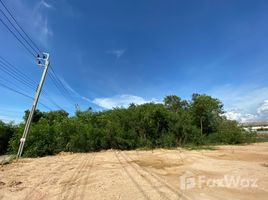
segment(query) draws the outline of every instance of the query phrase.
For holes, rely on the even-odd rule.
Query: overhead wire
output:
[[[54,71],[55,70],[53,70],[52,74],[49,70],[48,74],[52,82],[57,89],[68,102],[73,105],[75,104],[72,98],[70,93],[68,93],[68,91],[64,86],[63,84],[56,75]],[[50,65],[50,69],[53,69],[51,66]]]
[[[9,27],[2,19],[1,17],[0,20],[2,23],[10,32],[20,43],[21,44],[22,44],[24,48],[25,48],[28,53],[34,57],[36,57],[32,51],[21,41],[18,37]]]
[[[52,78],[54,82],[55,81],[56,82],[58,90],[60,90],[61,94],[62,92],[59,86],[58,88],[58,85],[61,85],[65,92],[69,94],[70,95],[70,93],[68,93],[68,91],[64,86],[62,83],[57,77],[54,71],[53,69],[53,75],[55,78],[56,79]],[[1,19],[0,17],[0,19],[6,26],[11,32],[20,42],[26,49],[26,50],[30,51],[29,50],[23,43],[15,34]],[[12,72],[6,72],[8,73],[12,76],[17,80],[18,80],[14,75]],[[24,82],[27,85],[33,89],[28,83]],[[62,109],[59,105],[55,105],[59,108]],[[66,96],[67,95],[63,94],[65,97],[66,99]],[[18,29],[15,30],[18,31]],[[33,56],[35,55],[33,54],[32,54]],[[10,20],[9,22],[11,23]],[[24,39],[25,41],[25,38]],[[6,68],[5,69],[6,71]],[[58,83],[60,84],[57,84]],[[68,97],[67,98],[68,100]],[[72,105],[72,102],[71,103]]]
[[[62,107],[61,107],[51,98],[47,92],[43,90],[43,93],[45,93],[47,97],[47,98],[52,104],[58,108],[58,109],[63,110]],[[8,85],[14,85],[14,83],[9,80],[5,78],[0,76],[0,81],[1,79],[3,80],[8,83],[10,84]],[[21,84],[20,86],[16,85],[15,86],[16,88],[22,90],[23,90],[25,89],[21,87]],[[28,85],[27,85],[29,88],[34,90],[34,92],[37,88],[37,87],[35,88]],[[21,81],[20,80],[16,78],[17,81]],[[41,97],[43,96],[41,96],[39,97],[42,99],[45,99]],[[31,95],[26,94],[29,96]]]
[[[24,30],[17,21],[11,12],[3,2],[4,1],[0,0],[0,2],[12,18],[16,24],[23,32],[33,45],[40,53],[41,51],[36,44]]]
[[[71,101],[70,100],[62,90],[58,84],[58,83],[52,75],[48,72],[48,75],[53,84],[60,93],[68,102],[69,103],[72,105],[73,105],[73,102]]]
[[[54,70],[52,66],[50,66],[51,71],[53,75],[62,87],[68,95],[72,98],[72,96],[68,89],[67,87],[66,89],[66,87],[62,82],[61,80],[57,75]]]
[[[6,85],[6,88],[13,91],[13,93],[15,89],[16,91],[18,94],[18,91],[20,95],[21,94],[23,93],[25,97],[28,96],[26,97],[31,97],[31,99],[35,99],[34,98],[30,96],[31,95],[24,93],[26,92],[22,92],[17,89],[24,90],[26,90],[20,86],[22,85],[17,86],[19,85],[15,85],[14,84],[13,82],[9,80],[4,77],[1,77],[0,75],[0,81],[1,79],[3,80],[10,85],[8,86],[7,85],[3,83],[1,84],[4,88]],[[40,101],[40,105],[41,103],[44,107],[49,108],[50,111],[52,109],[50,108],[46,105]],[[13,85],[15,88],[16,86],[16,89],[13,88],[9,86]]]
[[[9,69],[16,73],[23,79],[30,84],[37,85],[39,84],[24,73],[18,68],[16,67],[1,56],[0,57],[0,62],[7,66]]]
[[[29,98],[33,100],[34,98],[29,95],[15,89],[8,86],[7,85],[0,82],[0,86],[1,86],[9,90],[14,92],[15,93],[19,94],[27,98]],[[39,102],[41,105],[51,111],[52,109],[46,105],[40,102]]]
[[[46,90],[43,89],[43,93],[47,96],[48,100],[53,104],[60,110],[65,110],[55,102],[46,91]]]
[[[2,68],[2,71],[6,72],[6,73],[17,81],[25,85],[29,88],[35,91],[36,91],[38,84],[17,68],[6,60],[1,56],[0,57],[0,71]],[[47,91],[43,89],[43,93],[47,96],[47,98],[52,104],[58,108],[58,109],[63,110],[63,108],[58,105],[50,96]],[[4,60],[5,62],[2,61]],[[8,67],[7,65],[8,63]]]
[[[17,89],[19,89],[26,92],[24,88],[22,88],[22,85],[13,84],[15,83],[10,80],[4,77],[0,76],[0,80],[2,80],[7,83],[8,83],[9,86],[13,86]]]
[[[19,79],[21,78],[15,73],[8,68],[2,63],[0,61],[0,70],[1,70],[17,81],[23,84],[29,88],[35,90],[37,89],[37,85],[36,88],[34,85],[30,84],[24,80],[23,79]]]
[[[25,38],[20,32],[17,28],[11,21],[0,7],[0,12],[4,15],[6,19],[17,32],[20,36],[28,45],[36,54],[37,56],[38,52],[38,50],[37,52],[35,48],[34,50],[34,47],[28,42],[29,41],[25,39]]]
[[[29,53],[34,57],[36,57],[34,53],[38,54],[38,52],[41,52],[37,45],[36,44],[26,32],[19,24],[11,12],[2,0],[0,0],[0,2],[5,10],[13,20],[14,21],[16,25],[14,25],[10,18],[7,15],[0,7],[0,11],[7,21],[5,22],[0,16],[0,20],[2,23],[9,31],[19,42],[26,50]],[[0,69],[6,73],[17,81],[23,84],[29,88],[34,90],[36,91],[38,84],[17,68],[6,60],[1,57],[0,58]],[[58,77],[52,67],[50,65],[48,73],[53,83],[63,96],[67,99],[69,103],[74,104],[74,102],[71,94]],[[43,88],[43,92],[47,97],[57,108],[62,109],[49,95],[48,92],[46,92]],[[14,30],[12,30],[10,26],[6,23],[8,21],[10,23]],[[22,31],[24,35],[23,36],[20,30]],[[21,38],[17,37],[20,36]],[[16,33],[13,32],[15,31]]]

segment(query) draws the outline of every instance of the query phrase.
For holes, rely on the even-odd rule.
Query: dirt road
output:
[[[268,143],[261,143],[244,146],[221,146],[216,150],[209,150],[191,151],[183,149],[166,150],[160,149],[152,151],[120,151],[112,150],[94,153],[86,153],[76,154],[64,153],[59,155],[33,159],[23,159],[8,165],[1,166],[0,171],[0,199],[5,199],[9,200],[16,199],[34,200],[41,199],[55,199],[59,200],[76,199],[90,199],[94,200],[103,199],[143,199],[150,200],[165,199],[169,200],[178,199],[198,200],[203,199],[207,200],[212,199],[239,199],[244,200],[261,199],[266,200],[268,195]]]

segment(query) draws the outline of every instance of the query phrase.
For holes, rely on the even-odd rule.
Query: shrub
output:
[[[9,142],[9,141],[12,137],[15,131],[15,127],[12,123],[8,124],[3,123],[5,122],[0,121],[0,155],[3,154],[7,153]]]
[[[222,111],[222,106],[221,102],[206,95],[200,95],[194,94],[191,103],[176,97],[177,96],[165,97],[165,104],[148,103],[141,105],[132,104],[127,108],[116,108],[112,110],[97,112],[92,112],[91,108],[84,112],[80,111],[76,112],[75,116],[69,117],[65,111],[37,112],[27,139],[24,151],[24,156],[40,156],[56,154],[61,151],[86,152],[112,148],[117,149],[153,148],[162,147],[172,148],[178,145],[192,145],[197,146],[209,144],[235,144],[253,142],[255,137],[254,134],[246,133],[236,122],[228,120],[221,115]],[[18,149],[20,139],[24,128],[24,123],[17,126],[11,125],[0,124],[0,143],[2,151],[6,151],[6,144],[10,137],[9,146],[10,152],[16,153]]]

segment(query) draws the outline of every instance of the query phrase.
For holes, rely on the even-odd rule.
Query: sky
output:
[[[180,0],[90,0],[86,1],[78,0],[2,0],[14,15],[18,22],[42,50],[49,53],[51,65],[60,79],[67,89],[69,94],[68,99],[58,91],[48,76],[43,86],[47,94],[41,93],[40,102],[54,109],[58,109],[48,100],[51,99],[71,114],[76,110],[74,104],[79,104],[81,111],[91,107],[96,111],[108,109],[118,106],[127,106],[132,102],[139,104],[150,102],[162,102],[166,95],[177,95],[183,99],[190,100],[193,93],[204,93],[219,99],[223,102],[227,117],[241,122],[254,121],[265,121],[268,117],[268,25],[268,0],[190,0],[186,1]],[[38,83],[43,70],[6,28],[0,22],[0,55],[33,79]],[[31,108],[32,100],[8,90],[0,86],[0,118],[7,121],[12,120],[17,121],[21,120],[25,110]],[[33,97],[34,92],[11,79],[15,88],[20,89]],[[5,78],[9,78],[4,72],[0,70],[0,83]],[[38,109],[47,112],[47,108],[39,104]]]

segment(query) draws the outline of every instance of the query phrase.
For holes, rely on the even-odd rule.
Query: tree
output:
[[[216,131],[217,126],[217,122],[223,112],[223,104],[217,99],[204,94],[204,95],[197,94],[193,94],[192,97],[191,109],[191,113],[196,124],[200,129],[201,133],[202,136],[205,130],[206,134],[208,134],[214,131]]]
[[[59,111],[52,111],[45,113],[43,113],[42,117],[47,119],[51,125],[52,123],[53,125],[53,123],[58,121],[59,122],[67,118],[68,118],[69,113],[65,112],[67,111],[61,110],[57,110]]]
[[[188,102],[184,100],[181,100],[181,98],[175,95],[169,95],[164,98],[164,103],[165,107],[172,111],[177,112],[179,112],[179,110],[186,109],[188,108]]]
[[[44,113],[37,109],[34,111],[33,117],[32,120],[33,124],[34,123],[38,122],[41,118],[42,117],[44,116]],[[26,122],[30,113],[30,112],[31,111],[27,110],[26,109],[25,114],[23,118],[25,122]]]
[[[239,127],[237,123],[228,120],[221,115],[223,112],[223,106],[220,101],[207,95],[193,94],[191,102],[183,100],[179,97],[174,95],[166,96],[164,100],[164,104],[146,103],[141,105],[130,104],[129,108],[115,108],[111,110],[93,112],[91,108],[84,111],[77,110],[74,116],[68,116],[68,113],[62,110],[47,112],[41,112],[37,110],[34,117],[34,121],[26,142],[24,152],[24,156],[41,156],[55,154],[62,151],[84,152],[101,150],[102,149],[125,149],[167,147],[174,147],[178,145],[191,144],[197,145],[221,143],[232,144],[247,142],[251,141],[252,135],[246,136],[245,132]],[[0,152],[6,149],[9,141],[9,152],[17,153],[19,143],[24,127],[24,122],[19,125],[5,124],[0,122]],[[27,111],[25,118],[27,117]]]
[[[15,129],[12,123],[8,124],[3,123],[5,122],[0,121],[0,155],[3,154],[5,154],[7,152],[9,141],[13,135],[15,130]]]

